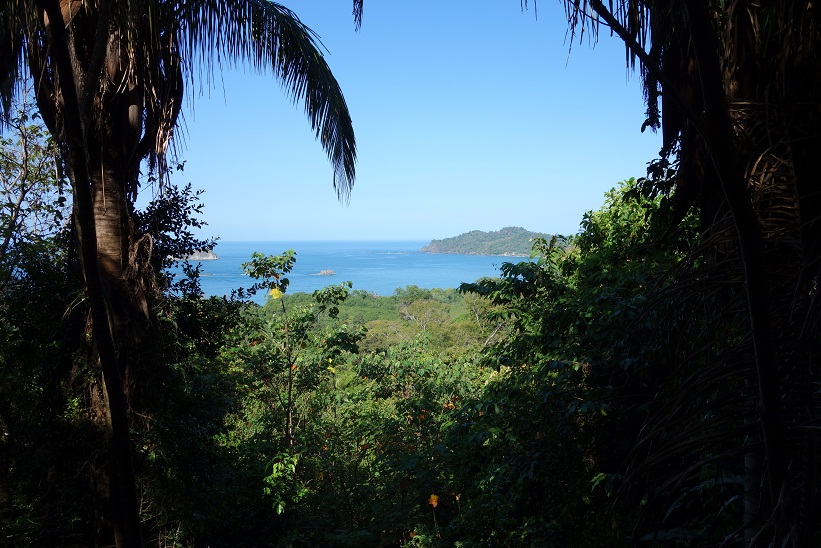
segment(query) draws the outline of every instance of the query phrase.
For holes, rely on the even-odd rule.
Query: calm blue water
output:
[[[483,276],[498,276],[501,263],[522,260],[518,258],[495,256],[452,255],[419,253],[418,249],[430,242],[424,241],[323,241],[283,242],[226,242],[220,242],[214,250],[221,259],[202,262],[202,288],[206,296],[230,294],[232,289],[251,286],[252,280],[243,274],[241,264],[249,260],[252,252],[257,251],[267,254],[279,254],[289,249],[296,250],[296,265],[288,277],[291,282],[287,293],[308,292],[345,281],[351,281],[355,290],[363,290],[383,296],[391,295],[395,289],[411,285],[427,288],[456,288],[463,282],[472,282]],[[336,274],[320,276],[319,271],[331,269]],[[265,295],[258,295],[257,302],[264,302]]]

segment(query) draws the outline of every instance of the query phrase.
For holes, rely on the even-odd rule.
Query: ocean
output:
[[[206,296],[223,296],[240,287],[247,288],[254,282],[243,273],[241,264],[250,260],[251,253],[256,251],[268,254],[280,254],[289,249],[296,250],[296,265],[288,277],[290,283],[288,293],[307,292],[351,280],[354,290],[362,290],[384,296],[391,295],[395,289],[413,285],[425,288],[455,288],[464,282],[472,282],[484,276],[499,276],[499,267],[505,262],[514,262],[526,259],[516,257],[437,254],[420,253],[419,249],[430,242],[424,241],[279,241],[255,242],[221,241],[213,251],[219,256],[218,260],[202,261],[201,286]],[[266,296],[261,294],[255,300],[263,303]],[[331,275],[321,275],[322,271],[333,271]]]

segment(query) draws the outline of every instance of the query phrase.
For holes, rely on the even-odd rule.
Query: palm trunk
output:
[[[690,0],[686,3],[692,42],[698,64],[705,107],[705,117],[702,130],[732,215],[743,262],[749,322],[757,376],[751,383],[757,391],[757,427],[763,447],[763,455],[749,447],[745,460],[745,538],[749,546],[769,538],[773,544],[785,544],[801,536],[799,512],[795,512],[793,496],[797,474],[795,455],[789,454],[796,446],[789,437],[788,415],[796,418],[802,414],[801,404],[810,404],[811,397],[798,397],[797,413],[786,410],[791,392],[789,386],[802,372],[801,360],[807,356],[802,352],[801,321],[795,326],[794,314],[800,319],[804,292],[793,284],[801,265],[795,256],[801,252],[773,235],[800,231],[800,222],[792,217],[797,208],[784,208],[778,215],[766,209],[757,213],[735,142],[719,62],[719,49],[713,37],[706,5],[696,0]],[[755,89],[737,89],[736,99],[756,100]],[[794,200],[795,178],[791,179],[778,186],[788,189],[789,201]],[[760,151],[755,151],[754,158],[767,153],[772,145],[769,134]],[[778,218],[765,239],[761,223],[773,223],[769,217]],[[770,516],[769,523],[761,524],[760,516]],[[764,176],[771,181],[777,175],[770,173]],[[768,264],[778,266],[768,271]],[[759,195],[767,191],[754,189]]]
[[[773,327],[771,323],[771,308],[764,256],[764,245],[761,229],[749,198],[735,148],[716,56],[716,47],[711,38],[705,7],[692,0],[687,4],[691,22],[691,35],[700,73],[705,104],[705,118],[702,129],[734,221],[743,263],[749,322],[757,374],[754,384],[758,393],[758,427],[761,431],[766,465],[763,492],[750,491],[746,492],[745,510],[749,519],[762,512],[769,515],[786,477],[785,436],[778,417],[778,399],[779,386]],[[760,456],[749,454],[746,460],[746,487],[751,488],[760,480]],[[745,521],[745,537],[750,544],[759,532],[760,523]]]
[[[128,350],[144,323],[144,314],[135,303],[142,300],[141,291],[129,277],[134,275],[130,268],[130,252],[134,237],[133,224],[123,182],[124,176],[122,171],[107,167],[116,164],[116,160],[106,159],[103,167],[93,171],[91,176],[93,211],[96,230],[97,254],[101,280],[105,289],[114,341],[118,359],[119,374],[122,378],[128,407],[132,409],[133,401],[134,372]]]
[[[129,237],[129,223],[127,207],[122,186],[122,178],[108,167],[95,170],[91,175],[92,183],[92,195],[93,213],[95,221],[100,273],[110,291],[118,290],[117,286],[122,284],[123,275],[127,264]]]
[[[123,171],[110,168],[117,161],[103,155],[99,167],[89,166],[91,195],[91,219],[84,219],[85,225],[94,224],[95,259],[93,263],[98,272],[102,296],[105,302],[105,333],[99,335],[94,331],[95,341],[100,336],[110,338],[114,356],[105,360],[100,352],[106,408],[106,435],[109,441],[110,460],[108,468],[109,495],[116,546],[139,546],[139,517],[128,414],[132,402],[130,385],[133,378],[128,350],[132,331],[139,320],[131,309],[130,289],[126,275],[128,269],[130,244],[132,240],[132,225],[123,180]],[[93,319],[95,329],[98,321],[96,315]]]
[[[141,547],[138,511],[125,392],[115,335],[115,323],[111,311],[111,273],[107,269],[116,267],[116,254],[109,246],[117,237],[115,232],[109,232],[98,251],[98,235],[95,203],[99,203],[106,193],[101,193],[92,176],[93,168],[89,163],[94,151],[101,150],[101,143],[94,138],[91,122],[90,102],[82,90],[94,90],[98,87],[100,71],[94,67],[102,61],[95,58],[85,70],[79,67],[71,39],[61,23],[63,19],[58,1],[43,2],[43,9],[54,24],[49,25],[50,45],[56,64],[56,69],[65,106],[62,110],[63,117],[61,130],[67,171],[73,187],[75,227],[92,320],[92,338],[100,363],[107,407],[104,433],[109,449],[109,498],[113,533],[118,547]],[[104,232],[118,215],[104,215],[100,219]],[[112,211],[121,211],[122,200],[112,198],[116,203],[111,204]],[[108,200],[103,200],[102,214],[109,212]],[[101,12],[101,29],[106,22]],[[125,234],[120,230],[119,238]]]
[[[121,292],[119,286],[121,279],[112,278],[114,272],[123,270],[117,259],[118,250],[123,248],[117,239],[125,237],[121,230],[118,235],[112,230],[121,204],[109,203],[117,193],[109,193],[104,207],[96,208],[94,203],[100,203],[105,192],[91,192],[92,178],[87,176],[88,170],[83,153],[69,155],[69,171],[74,187],[74,217],[83,273],[85,278],[92,319],[92,337],[101,368],[106,408],[104,431],[109,450],[108,476],[111,522],[117,547],[140,547],[139,519],[128,417],[126,392],[123,380],[124,362],[122,358],[123,322],[117,319],[122,313],[115,313]],[[101,225],[107,229],[107,237],[98,242],[97,211],[101,213]]]

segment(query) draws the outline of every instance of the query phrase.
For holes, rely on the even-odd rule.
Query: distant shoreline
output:
[[[496,253],[468,252],[444,251],[432,251],[423,248],[418,252],[433,255],[466,255],[477,256],[500,257],[508,257],[529,258],[530,254],[512,252]]]

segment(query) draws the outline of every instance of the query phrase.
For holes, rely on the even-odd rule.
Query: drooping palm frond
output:
[[[356,147],[351,117],[342,92],[321,51],[317,36],[290,10],[281,5],[263,0],[203,0],[188,5],[178,13],[180,58],[190,61],[186,66],[190,80],[197,77],[202,69],[211,72],[215,63],[246,63],[259,70],[269,70],[279,79],[293,100],[303,102],[305,111],[334,168],[334,185],[341,198],[347,197],[353,185],[355,177]]]
[[[353,13],[355,24],[357,31],[361,27],[362,21],[364,0],[354,0],[353,5]]]
[[[749,425],[756,417],[756,389],[747,382],[756,375],[745,313],[743,272],[737,250],[726,246],[726,233],[732,234],[732,224],[725,218],[728,230],[717,232],[677,267],[673,284],[649,303],[649,308],[657,307],[667,311],[659,320],[656,337],[659,350],[656,360],[641,367],[648,379],[655,379],[655,391],[648,405],[649,413],[632,450],[616,500],[617,505],[641,505],[642,511],[634,525],[634,540],[663,539],[675,534],[690,535],[706,545],[719,545],[742,520],[744,497],[744,455],[751,447],[744,442],[752,431]]]
[[[33,11],[26,1],[9,1],[6,6],[0,9],[0,107],[2,111],[0,118],[0,128],[4,127],[4,122],[9,116],[13,98],[24,83],[24,73],[26,65],[25,37],[25,27],[30,26],[30,19],[33,15]]]
[[[350,113],[340,87],[322,53],[322,45],[317,35],[286,7],[266,0],[194,0],[182,3],[163,0],[148,0],[121,2],[111,0],[103,3],[71,3],[71,15],[64,8],[65,23],[70,22],[76,36],[83,36],[80,47],[101,47],[89,42],[102,15],[99,10],[104,3],[108,10],[108,36],[99,98],[95,102],[98,119],[117,102],[136,107],[142,120],[136,127],[142,134],[131,162],[137,163],[148,154],[161,162],[171,142],[183,99],[183,86],[209,86],[217,69],[244,64],[269,73],[279,80],[292,100],[302,103],[317,137],[326,152],[334,170],[334,186],[341,198],[347,198],[355,180],[356,144]],[[28,68],[43,96],[54,98],[60,93],[51,76],[52,66],[43,21],[37,19],[35,2],[18,0],[0,12],[0,103],[7,104]],[[361,24],[362,0],[353,0],[356,27]],[[52,117],[56,112],[41,100],[44,117]],[[93,84],[98,75],[85,73]],[[79,55],[88,59],[90,54],[81,50]]]
[[[21,65],[22,41],[22,36],[10,25],[3,24],[0,30],[0,72],[0,105],[4,119],[8,117],[15,88],[19,79],[18,70]]]

